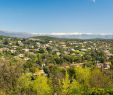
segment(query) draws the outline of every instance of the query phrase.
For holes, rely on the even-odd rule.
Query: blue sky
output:
[[[64,32],[69,33],[74,32],[87,33],[113,33],[113,0],[0,0],[0,30],[3,30],[17,32],[35,32],[39,33]]]

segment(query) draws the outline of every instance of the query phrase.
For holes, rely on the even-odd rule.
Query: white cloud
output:
[[[69,33],[65,32],[58,32],[54,33],[54,32],[50,34],[52,35],[81,35],[83,33],[75,32],[70,32],[72,33],[68,32]]]
[[[47,34],[50,35],[104,35],[102,36],[107,35],[113,35],[113,33],[90,33],[86,32],[88,33],[75,32],[55,32]]]
[[[51,33],[32,33],[32,35],[49,35],[54,36],[55,35],[59,36],[68,35],[103,35],[101,36],[109,35],[113,35],[113,33],[90,33],[86,32],[88,33],[75,32],[53,32]]]

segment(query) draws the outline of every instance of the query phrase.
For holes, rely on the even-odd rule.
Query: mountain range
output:
[[[34,36],[33,35],[29,33],[17,32],[10,32],[4,31],[0,31],[0,35],[3,36],[15,37],[22,38],[26,38]]]
[[[99,34],[85,33],[49,33],[51,34],[45,33],[32,33],[18,32],[12,32],[0,31],[0,35],[5,36],[16,37],[23,38],[27,38],[37,36],[49,36],[59,38],[75,39],[113,39],[113,34]]]

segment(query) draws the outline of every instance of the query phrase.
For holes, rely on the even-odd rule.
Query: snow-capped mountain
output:
[[[113,34],[109,34],[105,33],[107,34],[103,33],[99,34],[87,33],[53,33],[50,35],[60,38],[66,38],[75,39],[73,38],[78,39],[97,39],[95,38],[104,39],[113,39]]]
[[[0,31],[0,35],[5,36],[15,37],[26,38],[36,36],[49,36],[58,38],[62,38],[75,39],[97,39],[95,38],[104,39],[113,39],[113,34],[102,33],[100,34],[86,33],[77,33],[79,32],[71,33],[60,33],[62,32],[58,33],[32,33],[18,32],[10,32]]]

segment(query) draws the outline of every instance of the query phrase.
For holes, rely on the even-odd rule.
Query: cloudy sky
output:
[[[0,30],[10,31],[17,32],[27,32],[46,33],[62,33],[60,32],[71,33],[113,33],[113,0],[0,0]]]

